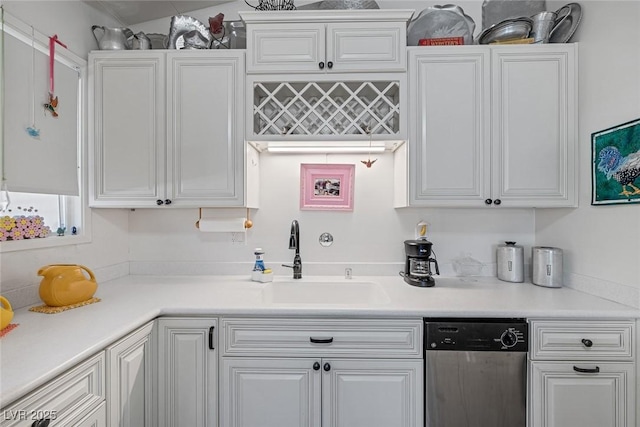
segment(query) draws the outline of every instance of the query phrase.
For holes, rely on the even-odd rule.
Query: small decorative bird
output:
[[[58,96],[54,97],[53,94],[49,94],[49,102],[44,104],[44,106],[45,110],[51,112],[52,116],[54,117],[58,117],[58,114],[56,110],[58,106]]]
[[[598,170],[605,174],[608,179],[613,178],[622,185],[622,192],[619,194],[628,197],[634,195],[640,195],[640,188],[634,185],[634,181],[640,176],[640,150],[623,157],[618,149],[613,146],[607,146],[600,151],[599,156]],[[630,187],[633,191],[629,191],[626,187]]]
[[[365,161],[363,160],[360,162],[363,163],[367,168],[371,168],[371,167],[377,160],[378,159],[371,160],[369,157],[369,159]]]

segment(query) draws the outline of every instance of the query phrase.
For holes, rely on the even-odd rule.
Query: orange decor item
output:
[[[14,314],[11,306],[8,300],[0,295],[0,330],[1,330],[8,326],[13,318]]]
[[[43,302],[49,306],[56,307],[65,306],[79,303],[92,298],[97,289],[97,284],[93,272],[85,266],[72,264],[55,264],[41,267],[37,274],[43,277],[39,290],[39,295]],[[89,279],[85,276],[84,272],[88,273]]]

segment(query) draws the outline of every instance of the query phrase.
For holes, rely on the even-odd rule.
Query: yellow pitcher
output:
[[[13,319],[14,313],[10,304],[8,300],[0,295],[0,330],[4,329],[11,321]]]
[[[56,264],[41,267],[37,274],[43,277],[39,290],[39,295],[43,302],[49,306],[65,306],[74,304],[85,301],[91,298],[97,289],[97,284],[93,272],[85,266],[72,264]],[[88,280],[83,271],[83,270],[89,275]]]

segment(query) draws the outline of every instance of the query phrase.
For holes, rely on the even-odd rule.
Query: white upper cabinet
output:
[[[495,48],[492,53],[492,130],[493,160],[492,200],[501,200],[505,206],[562,207],[577,206],[577,167],[578,163],[577,142],[577,44],[561,45],[533,46],[525,49],[504,46]]]
[[[110,52],[91,53],[89,60],[89,97],[90,101],[89,128],[92,141],[89,145],[90,195],[90,206],[146,206],[152,206],[156,201],[165,199],[164,183],[166,179],[165,156],[165,71],[164,54],[150,51],[127,55]]]
[[[422,47],[409,49],[410,132],[409,137],[409,206],[477,207],[482,206],[521,207],[572,207],[577,205],[577,44],[526,46],[490,46]]]
[[[205,51],[158,52],[148,51],[99,51],[90,54],[90,95],[93,99],[90,115],[90,177],[90,206],[139,208],[160,206],[191,207],[254,206],[246,191],[246,177],[253,174],[258,163],[252,162],[245,171],[245,150],[243,128],[245,59],[243,50],[209,50]]]
[[[375,72],[400,71],[406,70],[406,25],[414,11],[408,10],[350,10],[346,11],[313,11],[259,12],[240,12],[241,17],[247,25],[247,73],[308,73]]]
[[[490,73],[490,52],[486,49],[478,49],[460,46],[453,49],[439,47],[412,49],[409,56],[410,118],[409,168],[411,175],[411,205],[438,205],[442,204],[479,206],[490,196]]]

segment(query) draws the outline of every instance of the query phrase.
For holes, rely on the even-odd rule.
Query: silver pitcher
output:
[[[144,50],[151,49],[151,40],[144,32],[140,31],[140,32],[134,35],[131,41],[132,43],[131,48],[135,50]]]
[[[92,31],[97,42],[100,50],[120,50],[131,49],[131,43],[129,39],[135,34],[128,28],[122,27],[116,27],[112,28],[98,25],[92,25]],[[101,35],[96,34],[96,28],[102,31]]]
[[[559,20],[556,12],[548,11],[543,11],[531,17],[533,24],[529,36],[533,38],[535,43],[548,43],[552,34],[569,15],[568,13],[563,15]]]

